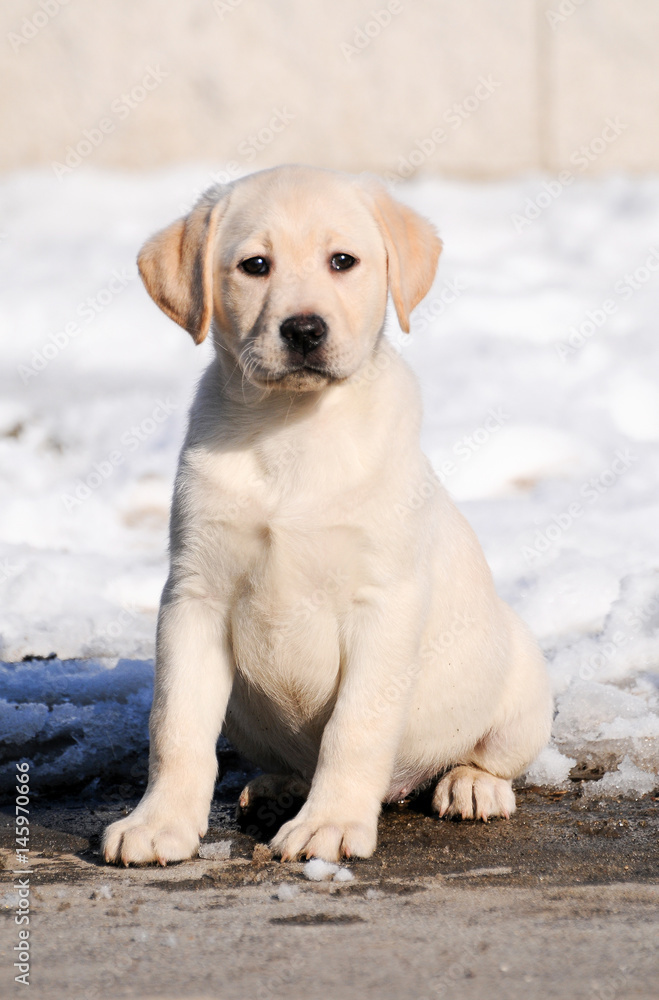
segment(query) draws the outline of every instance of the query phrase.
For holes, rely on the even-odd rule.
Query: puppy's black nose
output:
[[[280,334],[293,350],[305,356],[317,348],[327,335],[327,325],[320,315],[312,314],[297,314],[286,319],[280,326]]]

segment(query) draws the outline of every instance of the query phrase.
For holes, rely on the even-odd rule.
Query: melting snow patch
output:
[[[616,771],[607,773],[598,781],[585,783],[584,792],[584,797],[593,798],[622,795],[633,797],[639,797],[652,791],[659,786],[659,779],[657,775],[638,768],[626,755],[620,763]]]
[[[198,857],[205,860],[221,861],[230,859],[231,840],[226,840],[209,843],[202,843],[199,848]]]
[[[563,786],[568,782],[570,769],[577,764],[577,760],[564,755],[554,746],[548,746],[542,751],[528,770],[525,776],[527,784],[555,787]]]
[[[68,661],[52,660],[0,665],[0,751],[0,790],[9,791],[15,780],[15,759],[22,758],[32,762],[35,786],[52,788],[97,777],[127,773],[139,757],[145,762],[148,743],[148,718],[152,696],[153,666],[151,662],[124,660],[114,663],[80,660]]]

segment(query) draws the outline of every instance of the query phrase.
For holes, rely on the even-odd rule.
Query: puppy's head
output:
[[[389,290],[403,331],[409,331],[409,314],[427,293],[433,280],[442,244],[431,225],[412,210],[393,200],[382,186],[330,171],[296,166],[263,171],[206,193],[187,217],[180,219],[145,243],[137,260],[147,291],[165,313],[186,329],[199,344],[212,326],[215,343],[225,357],[226,350],[248,380],[260,386],[306,391],[349,377],[367,360],[382,328]]]

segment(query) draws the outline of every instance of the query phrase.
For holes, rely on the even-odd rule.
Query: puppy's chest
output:
[[[234,458],[230,466],[226,461],[216,477],[204,477],[208,537],[204,564],[212,570],[211,591],[228,603],[230,634],[236,665],[249,690],[257,690],[292,713],[311,717],[332,699],[337,684],[341,655],[340,635],[363,589],[374,581],[378,550],[361,509],[342,493],[331,502],[306,472],[294,463],[276,476],[262,476],[242,459]]]
[[[335,693],[341,660],[341,623],[349,614],[363,571],[350,544],[349,532],[340,529],[295,531],[274,522],[263,533],[258,558],[252,559],[237,582],[230,613],[231,640],[237,669],[250,686],[298,717],[308,719],[319,713]]]

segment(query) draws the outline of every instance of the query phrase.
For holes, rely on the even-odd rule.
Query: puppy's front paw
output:
[[[507,818],[516,810],[515,796],[510,781],[470,766],[459,766],[447,773],[437,784],[433,798],[433,807],[441,817],[446,816],[487,821],[490,817],[499,816]]]
[[[339,861],[341,857],[370,857],[374,851],[377,841],[377,822],[373,823],[362,821],[334,821],[329,817],[306,812],[304,807],[294,819],[284,824],[272,840],[270,845],[274,853],[281,856],[282,861],[292,860],[301,855],[311,858],[315,857],[332,862]]]
[[[102,849],[105,861],[109,863],[142,864],[157,862],[163,866],[170,862],[185,860],[196,854],[199,846],[200,832],[194,824],[180,817],[169,817],[140,813],[139,807],[131,815],[110,825],[104,833]]]

